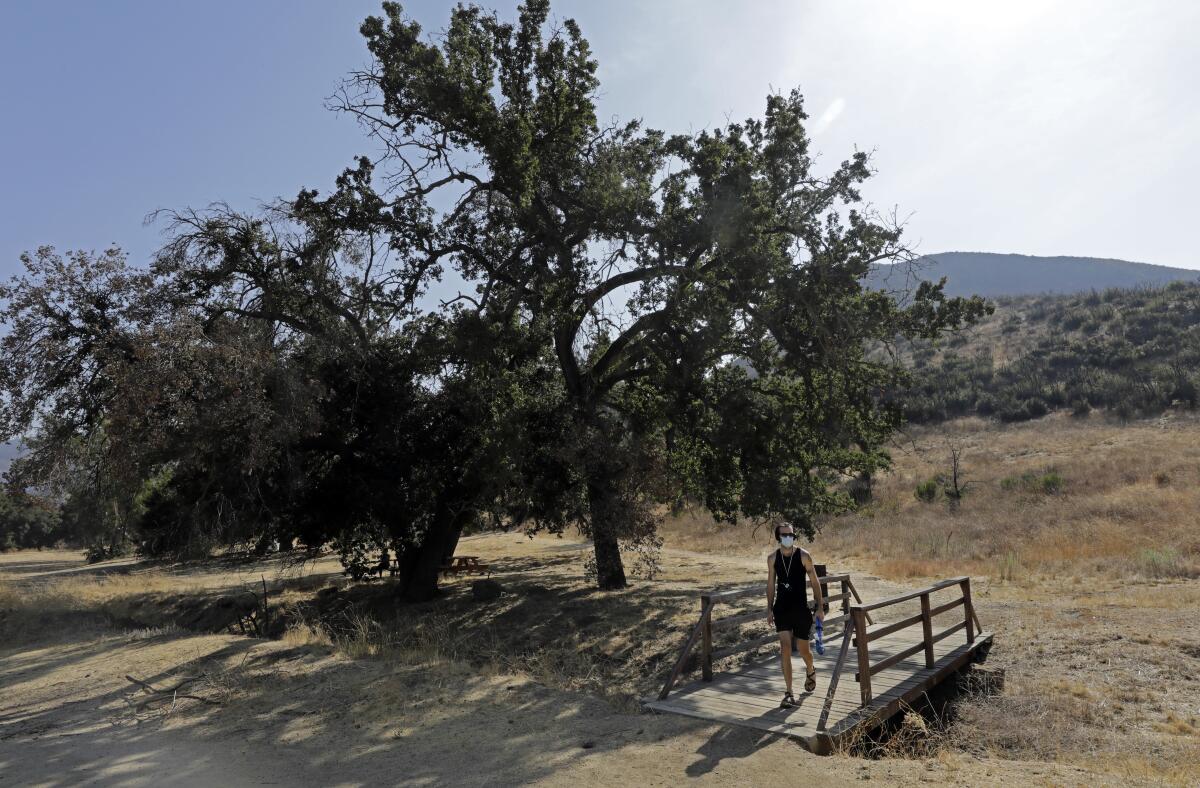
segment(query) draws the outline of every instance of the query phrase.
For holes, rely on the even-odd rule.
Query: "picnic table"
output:
[[[449,562],[443,565],[440,570],[444,574],[468,574],[473,573],[490,575],[490,566],[480,562],[480,558],[476,556],[459,555],[451,558]]]

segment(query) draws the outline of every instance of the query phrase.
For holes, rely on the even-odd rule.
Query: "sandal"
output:
[[[787,690],[784,695],[779,707],[780,708],[790,708],[795,706],[796,702],[792,692]]]
[[[805,691],[810,692],[814,691],[816,687],[816,679],[815,681],[816,671],[814,667],[814,670],[810,672],[806,672]]]

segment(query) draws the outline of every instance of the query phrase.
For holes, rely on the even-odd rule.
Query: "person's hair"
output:
[[[783,527],[792,527],[790,524],[785,523],[781,524],[777,524],[774,530],[774,534],[776,541],[780,541],[780,529]],[[793,535],[795,535],[795,530],[793,526]]]

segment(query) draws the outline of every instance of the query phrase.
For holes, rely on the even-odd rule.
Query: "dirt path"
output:
[[[1012,780],[1035,784],[1102,785],[1106,780],[1073,767],[954,755],[925,760],[864,761],[856,758],[813,756],[791,742],[772,736],[670,716],[625,711],[590,694],[549,687],[526,673],[474,668],[462,660],[352,659],[328,646],[166,630],[118,631],[81,613],[68,625],[30,642],[0,648],[0,786],[285,785],[674,785],[688,777],[706,785],[747,785],[815,780],[836,786],[870,779],[888,784],[935,783],[989,785]],[[659,587],[695,593],[697,576],[714,585],[752,581],[758,573],[759,559],[669,549]],[[495,560],[506,583],[506,565],[528,574],[532,565],[555,567],[556,555],[572,561],[584,545],[562,540],[497,535],[464,539],[464,547]],[[180,700],[173,712],[134,712],[125,698],[134,697],[126,673],[162,686],[197,672],[207,675],[200,692],[220,706]],[[74,569],[49,555],[43,572],[29,559],[13,572],[14,561],[0,561],[0,576],[26,584]],[[870,599],[895,591],[895,585],[865,576],[860,590]],[[194,578],[203,587],[221,587],[219,576]]]

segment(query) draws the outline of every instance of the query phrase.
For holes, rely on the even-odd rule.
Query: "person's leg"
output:
[[[787,693],[792,692],[792,674],[791,651],[792,633],[789,629],[778,633],[780,639],[782,667]]]
[[[808,673],[811,673],[814,669],[814,661],[809,641],[805,640],[798,640],[800,655],[804,661]]]

